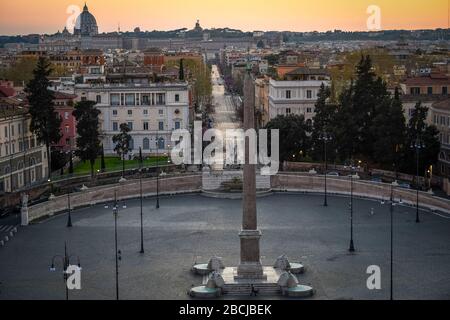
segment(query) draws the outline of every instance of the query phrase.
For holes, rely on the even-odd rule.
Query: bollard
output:
[[[14,233],[17,233],[18,231],[16,226],[13,230]]]
[[[7,236],[5,236],[4,240],[5,238],[5,242],[8,242],[9,241],[9,237]]]
[[[0,247],[4,246],[4,242],[2,239],[0,242]]]
[[[11,231],[9,234],[9,235],[12,239],[14,237],[14,233]]]

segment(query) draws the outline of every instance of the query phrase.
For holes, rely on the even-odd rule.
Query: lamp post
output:
[[[160,208],[159,193],[159,177],[160,173],[159,166],[159,132],[158,130],[157,141],[157,176],[157,183],[156,187],[157,191],[157,196],[156,209],[158,209]]]
[[[65,296],[66,300],[69,300],[69,292],[67,284],[68,277],[68,273],[67,272],[70,265],[70,260],[73,256],[77,258],[77,264],[80,269],[81,265],[79,257],[77,256],[68,255],[67,248],[67,244],[65,241],[64,248],[64,256],[59,255],[55,255],[52,259],[50,270],[52,272],[56,271],[55,262],[56,259],[61,259],[63,268],[63,279],[65,286]]]
[[[67,228],[71,228],[72,226],[71,209],[71,204],[70,193],[70,189],[67,194],[68,206],[68,215]]]
[[[350,184],[351,189],[350,198],[350,241],[349,252],[355,252],[354,242],[353,237],[353,174],[354,168],[352,163],[351,169]]]
[[[392,302],[393,298],[393,221],[394,201],[394,181],[391,185],[390,202],[390,299]]]
[[[328,170],[327,151],[327,144],[329,140],[330,142],[332,138],[331,137],[327,132],[323,132],[319,138],[319,140],[320,140],[324,142],[324,155],[325,169],[324,188],[324,206],[326,207],[328,206],[327,197],[327,176]]]
[[[140,169],[140,209],[141,235],[141,247],[140,254],[145,254],[144,249],[143,230],[143,197],[142,178],[142,169]]]
[[[115,263],[116,283],[116,300],[119,300],[119,260],[121,260],[121,251],[118,250],[118,245],[117,224],[118,211],[117,196],[117,191],[115,191],[114,203],[113,212],[114,217],[115,233]]]
[[[416,201],[416,223],[420,223],[419,212],[419,168],[420,154],[420,150],[425,147],[422,140],[418,137],[415,142],[411,145],[411,148],[416,150]]]

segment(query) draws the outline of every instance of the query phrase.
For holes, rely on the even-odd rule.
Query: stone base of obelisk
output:
[[[262,235],[259,230],[242,230],[239,235],[241,244],[241,260],[240,264],[237,269],[236,279],[267,279],[267,277],[264,273],[263,267],[260,261],[260,252],[259,245],[260,239]]]

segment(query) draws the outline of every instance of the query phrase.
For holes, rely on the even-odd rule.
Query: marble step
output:
[[[251,294],[251,286],[247,284],[243,285],[237,284],[228,285],[226,284],[223,288],[224,293],[228,295],[243,296],[250,296]],[[278,285],[276,284],[253,284],[254,288],[258,291],[258,294],[263,295],[272,295],[279,294],[281,291]]]

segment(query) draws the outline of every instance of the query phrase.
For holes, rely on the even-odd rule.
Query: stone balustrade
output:
[[[272,177],[271,183],[273,191],[286,191],[310,193],[324,193],[324,176],[301,174],[280,174]],[[353,193],[355,197],[360,197],[384,200],[390,199],[391,185],[389,184],[356,180],[354,179]],[[450,200],[434,196],[427,192],[419,192],[419,202],[421,207],[443,212],[450,214]],[[327,189],[330,194],[350,195],[351,183],[350,178],[346,177],[327,177]],[[402,200],[404,204],[412,205],[416,205],[417,194],[416,190],[412,190],[394,187],[394,199],[397,201]]]
[[[74,193],[70,195],[71,208],[73,209],[108,202],[114,201],[114,194],[117,193],[117,200],[123,200],[135,198],[140,195],[140,184],[139,180],[131,180],[119,184],[97,187],[81,192]],[[200,192],[202,180],[200,175],[183,175],[171,177],[161,178],[159,183],[160,195]],[[68,210],[68,195],[63,195],[48,201],[28,208],[29,222],[33,221],[46,216],[51,216],[57,213]],[[142,183],[143,196],[156,196],[156,179],[144,179]]]

